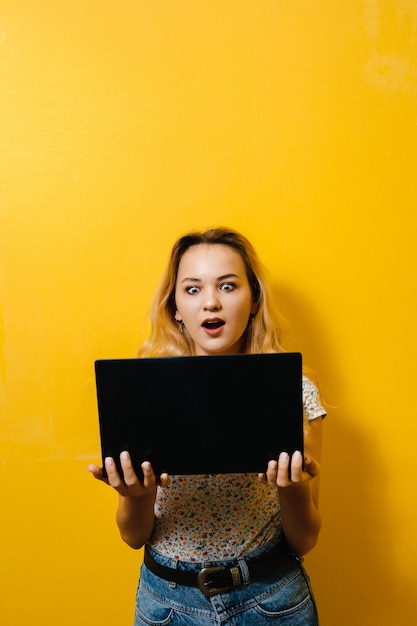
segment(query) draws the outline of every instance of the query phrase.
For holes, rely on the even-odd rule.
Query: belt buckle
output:
[[[215,581],[209,579],[215,573],[225,572],[227,568],[223,566],[213,566],[204,568],[198,573],[197,578],[198,587],[202,592],[202,593],[208,597],[211,597],[218,594],[222,592],[226,592],[230,589],[230,585],[225,585],[222,587],[213,587],[209,586]]]

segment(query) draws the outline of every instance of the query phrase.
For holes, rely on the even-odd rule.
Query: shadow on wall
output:
[[[352,420],[338,400],[346,394],[340,374],[340,369],[325,332],[321,327],[307,301],[286,289],[277,288],[272,292],[284,317],[284,327],[289,333],[288,349],[295,349],[306,355],[307,364],[317,373],[317,379],[327,404],[328,416],[325,422],[321,490],[321,509],[323,517],[323,528],[319,542],[315,549],[306,559],[306,565],[317,600],[322,626],[368,626],[373,623],[407,625],[415,621],[415,591],[410,581],[404,579],[397,565],[391,539],[397,529],[390,526],[390,514],[384,492],[389,476],[387,466],[372,438],[368,425],[377,423],[375,416],[361,415],[361,406]],[[358,430],[354,425],[364,423],[364,429]]]
[[[342,382],[338,364],[338,360],[325,329],[321,325],[311,306],[308,301],[288,287],[273,285],[272,292],[281,320],[284,338],[284,347],[288,350],[300,351],[303,356],[303,364],[307,369],[307,373],[313,377],[319,384],[323,400],[326,404],[328,409],[337,405],[337,400],[341,394]]]

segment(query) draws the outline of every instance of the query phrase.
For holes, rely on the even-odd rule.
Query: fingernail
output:
[[[105,465],[109,467],[112,466],[113,462],[113,461],[111,457],[106,457],[105,460]]]
[[[123,460],[127,460],[129,459],[129,455],[128,452],[125,451],[121,453],[121,456]]]
[[[286,452],[282,452],[280,456],[280,460],[284,462],[288,461],[288,457],[289,458],[287,453]]]
[[[298,451],[295,451],[294,455],[296,460],[300,460],[302,455],[301,456],[301,452],[297,450]]]

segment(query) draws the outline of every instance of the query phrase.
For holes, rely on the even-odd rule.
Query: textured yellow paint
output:
[[[224,223],[242,230],[253,240],[270,272],[291,345],[303,352],[305,363],[316,370],[329,411],[326,426],[322,498],[324,525],[319,545],[306,561],[316,592],[323,626],[410,624],[416,619],[414,605],[417,509],[414,495],[412,447],[416,437],[414,364],[416,351],[416,187],[415,183],[417,59],[417,12],[414,0],[333,3],[328,0],[316,2],[162,0],[110,2],[2,0],[0,14],[0,489],[3,505],[0,524],[0,622],[12,626],[27,624],[131,625],[140,555],[121,544],[114,522],[115,496],[88,476],[85,465],[100,458],[93,367],[95,358],[133,356],[147,329],[147,309],[174,238],[186,230]]]

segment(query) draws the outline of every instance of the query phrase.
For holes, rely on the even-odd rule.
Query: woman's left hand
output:
[[[299,485],[309,481],[319,474],[320,468],[319,464],[310,456],[305,456],[303,468],[303,457],[300,451],[296,451],[290,456],[287,452],[282,452],[279,456],[278,460],[270,460],[268,463],[266,474],[259,474],[259,481],[280,487],[288,487],[292,485]]]

